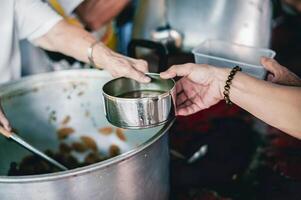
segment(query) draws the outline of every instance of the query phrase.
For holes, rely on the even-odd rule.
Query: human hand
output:
[[[301,80],[297,75],[290,71],[285,67],[281,65],[275,60],[270,58],[262,57],[261,59],[261,63],[265,69],[269,72],[267,79],[268,81],[279,84],[290,86],[301,86]]]
[[[148,70],[148,65],[146,61],[138,59],[134,59],[117,53],[111,50],[101,43],[96,45],[95,49],[96,51],[97,52],[93,53],[94,56],[94,60],[95,64],[101,68],[103,68],[110,72],[113,77],[126,77],[131,78],[139,82],[145,83],[150,82],[151,79],[144,74],[149,71]]]
[[[87,54],[87,50],[92,46],[92,57],[96,67],[105,69],[111,73],[115,77],[126,77],[134,79],[140,82],[145,83],[150,82],[150,78],[145,75],[148,70],[148,66],[146,62],[142,60],[133,59],[114,52],[110,49],[100,42],[94,45],[96,41],[94,37],[89,33],[83,29],[69,24],[65,21],[61,20],[47,33],[45,35],[34,40],[34,44],[50,51],[56,51],[75,58],[80,61],[89,62]]]
[[[0,104],[0,125],[4,127],[7,131],[11,131],[11,127],[8,120],[7,119],[5,115],[1,106]]]
[[[217,68],[207,65],[201,65],[191,63],[180,65],[175,65],[170,68],[166,71],[160,74],[161,78],[167,79],[169,78],[173,78],[177,76],[183,76],[176,84],[176,89],[177,97],[176,101],[177,111],[177,115],[189,115],[210,107],[210,106],[214,105],[223,99],[222,90],[222,86],[217,78],[216,74]]]

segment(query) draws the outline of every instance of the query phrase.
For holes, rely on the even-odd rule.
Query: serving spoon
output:
[[[27,142],[19,136],[13,132],[8,131],[1,126],[0,127],[0,133],[3,135],[7,138],[12,140],[19,145],[28,150],[34,154],[37,155],[49,163],[55,166],[59,169],[63,171],[65,171],[69,169],[67,168],[61,164],[44,153],[34,147]]]

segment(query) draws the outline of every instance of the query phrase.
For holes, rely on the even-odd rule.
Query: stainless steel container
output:
[[[95,70],[72,70],[34,76],[0,86],[0,96],[5,111],[13,126],[21,136],[36,147],[42,150],[50,149],[57,150],[60,143],[57,138],[57,130],[62,127],[72,127],[75,132],[63,141],[69,143],[85,135],[93,138],[96,143],[100,152],[106,154],[110,145],[115,144],[120,148],[122,154],[118,156],[102,162],[68,171],[43,175],[23,176],[6,176],[11,162],[20,160],[31,153],[0,136],[0,200],[18,200],[22,199],[31,200],[86,200],[97,199],[109,200],[114,199],[119,200],[168,199],[169,187],[169,156],[167,135],[162,126],[141,130],[125,130],[124,134],[125,138],[121,140],[116,133],[105,135],[99,133],[99,129],[110,125],[105,118],[101,96],[101,87],[112,78],[106,72]],[[68,122],[64,119],[69,116]]]
[[[149,73],[148,76],[151,77],[151,82],[146,84],[140,83],[134,80],[127,78],[119,78],[111,81],[104,85],[103,90],[104,103],[107,119],[114,125],[122,128],[133,129],[149,128],[150,127],[158,126],[167,122],[167,121],[175,117],[174,101],[175,93],[175,81],[172,79],[165,80],[160,78],[159,74]]]
[[[217,39],[250,46],[265,48],[269,47],[271,34],[272,14],[272,4],[270,0],[254,0],[250,1],[234,0],[148,0],[138,1],[138,6],[134,21],[134,25],[133,38],[137,39],[158,40],[154,37],[155,33],[162,29],[158,27],[165,27],[168,25],[174,30],[179,32],[183,38],[183,50],[189,51],[207,39]],[[170,36],[168,38],[172,39],[174,37]]]

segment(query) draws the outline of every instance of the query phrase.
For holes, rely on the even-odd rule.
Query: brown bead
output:
[[[224,90],[225,89],[223,93],[224,95],[224,100],[225,100],[227,104],[231,105],[232,103],[229,97],[230,91],[230,85],[232,84],[231,80],[232,81],[234,77],[237,72],[237,71],[241,71],[241,68],[239,66],[235,66],[230,72],[230,73],[227,80],[226,81],[226,85],[224,86]]]

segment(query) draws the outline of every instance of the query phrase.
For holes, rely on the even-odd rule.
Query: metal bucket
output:
[[[21,199],[40,200],[70,199],[74,200],[107,199],[168,199],[169,187],[169,159],[167,134],[162,126],[141,130],[125,130],[123,139],[115,133],[107,135],[99,133],[100,129],[110,125],[105,118],[101,96],[101,87],[112,78],[106,72],[95,70],[71,70],[33,76],[0,86],[0,95],[4,109],[14,128],[29,142],[41,150],[58,150],[60,142],[57,138],[57,130],[63,127],[71,127],[75,130],[64,142],[68,143],[76,140],[82,136],[90,136],[97,144],[98,150],[104,154],[108,153],[110,145],[114,144],[120,148],[121,154],[113,158],[95,164],[66,171],[41,175],[21,176],[6,176],[11,162],[20,160],[31,153],[0,136],[0,194],[1,200],[17,200]],[[65,116],[69,116],[67,124]]]

